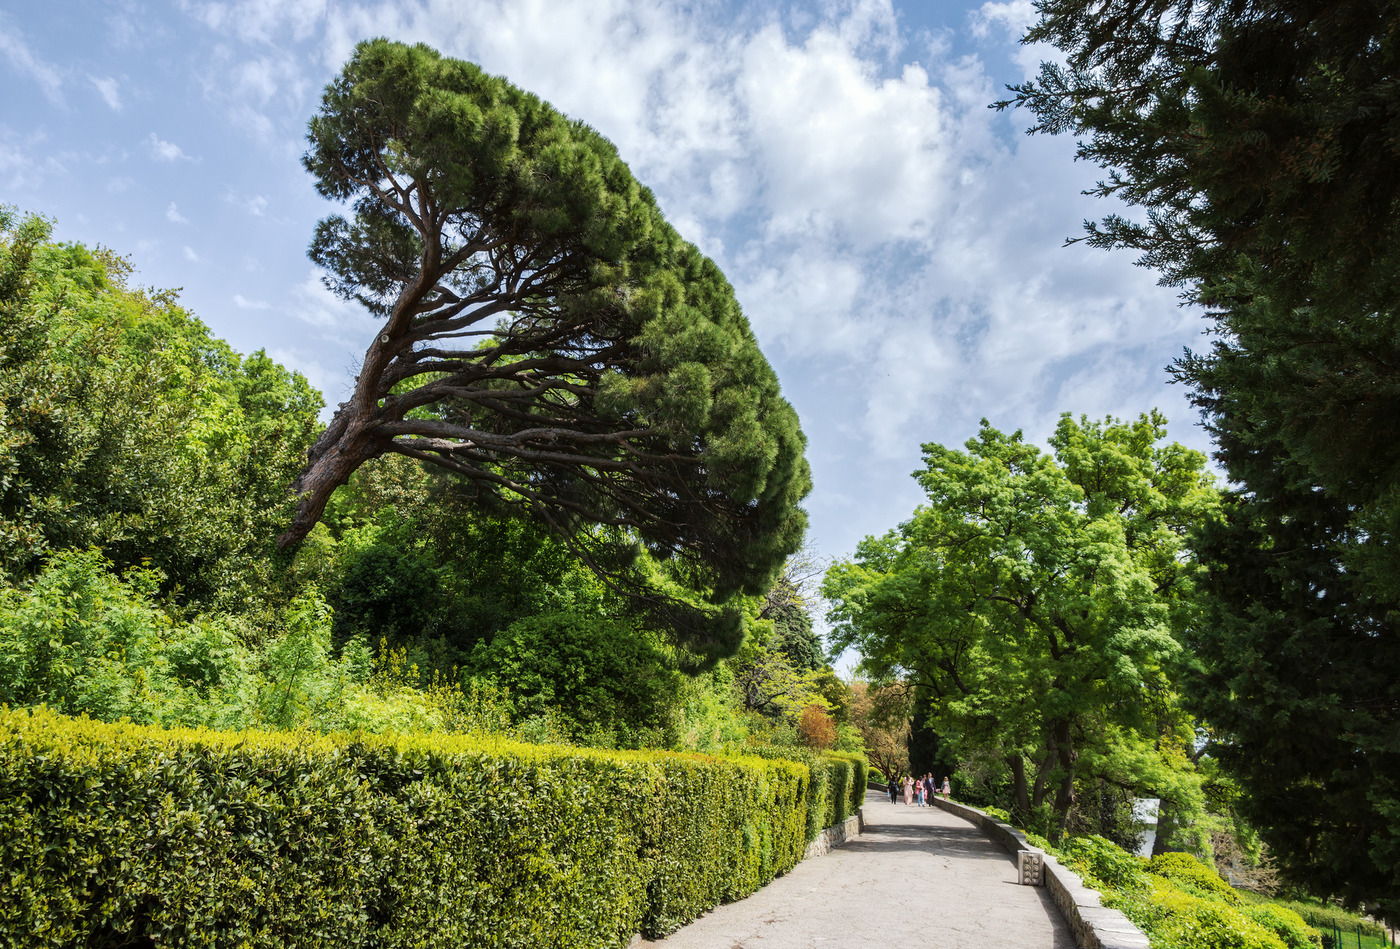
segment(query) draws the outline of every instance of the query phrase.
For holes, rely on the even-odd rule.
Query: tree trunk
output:
[[[347,482],[352,474],[366,461],[381,454],[383,449],[370,434],[370,426],[360,416],[350,402],[340,407],[335,417],[310,450],[308,465],[292,486],[292,492],[297,498],[297,505],[290,526],[277,540],[278,547],[284,549],[301,542],[319,520],[334,490]]]
[[[1158,813],[1155,836],[1151,855],[1154,857],[1167,852],[1167,840],[1174,832],[1175,824],[1170,807],[1165,799],[1159,799]]]
[[[1019,822],[1023,823],[1029,818],[1031,811],[1025,768],[1025,760],[1019,751],[1006,756],[1006,760],[1012,772],[1014,784],[1014,795],[1015,807],[1018,812],[1016,816]]]
[[[1052,740],[1050,748],[1039,765],[1033,785],[1032,798],[1032,807],[1039,808],[1044,802],[1048,787],[1047,778],[1054,765],[1056,757]]]
[[[1069,814],[1075,803],[1074,780],[1074,767],[1075,755],[1073,749],[1069,722],[1061,720],[1052,724],[1051,734],[1053,739],[1061,774],[1054,802],[1055,815],[1052,824],[1050,838],[1052,843],[1058,843],[1062,837],[1066,826]]]

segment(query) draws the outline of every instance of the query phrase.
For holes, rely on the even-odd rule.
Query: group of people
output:
[[[941,787],[936,784],[932,774],[927,773],[919,778],[906,776],[902,782],[890,781],[888,787],[891,803],[897,803],[901,787],[904,804],[909,805],[927,806],[931,797],[941,794],[944,799],[949,799],[951,794],[949,779],[945,775]]]

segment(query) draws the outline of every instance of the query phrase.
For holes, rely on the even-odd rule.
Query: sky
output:
[[[679,231],[721,266],[802,421],[815,485],[806,505],[817,555],[848,557],[862,536],[883,533],[909,517],[922,497],[912,478],[924,442],[961,445],[983,419],[1043,444],[1061,414],[1133,417],[1156,406],[1169,417],[1169,437],[1206,451],[1210,445],[1180,387],[1169,384],[1165,368],[1186,347],[1200,347],[1204,321],[1125,254],[1062,245],[1089,219],[1124,209],[1082,195],[1103,173],[1074,159],[1073,140],[1025,135],[1028,114],[987,108],[1055,51],[1018,44],[1033,12],[1029,2],[850,0],[793,4],[608,0],[207,0],[52,2],[0,6],[0,202],[51,217],[59,239],[104,245],[130,257],[141,285],[182,288],[181,301],[242,353],[261,349],[308,378],[333,406],[348,396],[357,364],[377,327],[367,314],[329,294],[305,252],[317,220],[340,209],[319,197],[301,164],[307,120],[358,40],[378,36],[430,45],[509,79],[609,137]]]

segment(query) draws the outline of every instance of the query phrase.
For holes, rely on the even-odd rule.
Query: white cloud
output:
[[[122,111],[123,105],[120,95],[117,81],[113,78],[100,78],[92,76],[90,80],[110,109],[118,112]]]
[[[1038,17],[1032,0],[1008,0],[1008,2],[986,2],[974,12],[971,18],[971,28],[974,35],[980,38],[988,38],[993,28],[999,28],[1014,38],[1019,38],[1037,21]]]
[[[169,205],[166,211],[166,215],[167,220],[173,223],[182,224],[189,222],[179,211],[176,202],[172,201]]]
[[[17,193],[38,191],[50,177],[63,177],[68,173],[64,162],[69,156],[52,153],[44,154],[43,147],[45,143],[43,134],[39,133],[23,137],[9,135],[7,129],[0,125],[0,188],[13,196]]]
[[[380,321],[373,317],[360,305],[343,300],[330,291],[323,283],[321,270],[312,268],[304,279],[292,289],[290,302],[286,309],[289,314],[323,332],[325,337],[354,348],[361,348],[366,345],[370,334],[378,329]]]
[[[824,0],[799,14],[757,4],[732,20],[715,5],[621,0],[433,0],[373,5],[247,0],[191,6],[203,23],[250,45],[232,47],[208,86],[236,123],[260,140],[293,150],[315,90],[365,35],[424,42],[508,77],[610,138],[678,227],[721,264],[793,399],[804,411],[822,499],[813,516],[874,494],[908,503],[907,477],[922,441],[962,442],[982,417],[1041,438],[1060,410],[1128,414],[1182,398],[1162,385],[1161,366],[1194,337],[1193,317],[1127,259],[1060,245],[1082,220],[1108,211],[1081,195],[1094,170],[1074,163],[1071,142],[1020,136],[1025,117],[988,111],[1007,76],[990,76],[982,58],[953,54],[953,37],[904,34],[890,0]],[[292,290],[285,310],[335,344],[360,352],[376,321],[326,291],[314,270]],[[1014,44],[1036,13],[1028,0],[985,3],[967,18],[961,37],[1030,71],[1045,52]],[[255,216],[267,208],[259,195],[242,206]]]
[[[265,301],[249,299],[240,294],[235,294],[233,300],[236,306],[241,309],[250,310],[265,310],[270,308],[270,304]]]
[[[201,258],[193,248],[187,245],[183,249],[183,255],[186,261],[194,263],[199,262]]]
[[[153,131],[149,136],[148,141],[151,154],[156,160],[164,162],[173,162],[183,160],[193,160],[179,146],[159,138]]]
[[[250,215],[262,217],[268,205],[267,199],[261,195],[255,195],[245,203],[245,207]]]
[[[0,18],[0,54],[8,59],[13,68],[38,84],[51,103],[62,106],[64,102],[62,91],[63,79],[58,69],[41,59],[27,44],[19,30],[12,26],[6,18]]]

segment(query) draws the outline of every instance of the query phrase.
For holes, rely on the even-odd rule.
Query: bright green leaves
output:
[[[804,852],[808,812],[845,814],[863,797],[863,763],[846,760],[821,762],[827,800],[815,801],[808,767],[793,761],[539,747],[466,736],[390,737],[155,729],[74,719],[42,710],[0,712],[0,860],[8,898],[0,903],[0,929],[22,944],[83,945],[141,942],[223,946],[544,947],[624,945],[637,931],[663,936],[727,899],[742,898],[794,866]]]
[[[854,562],[838,564],[827,576],[823,591],[834,604],[837,644],[861,649],[866,669],[879,679],[906,677],[932,695],[934,722],[941,733],[960,738],[964,752],[981,749],[999,756],[1024,755],[1063,782],[1057,803],[1062,820],[1072,804],[1073,761],[1114,733],[1151,747],[1160,738],[1158,707],[1171,704],[1171,669],[1178,649],[1173,633],[1188,621],[1192,569],[1183,552],[1183,531],[1189,510],[1208,508],[1214,496],[1201,454],[1158,444],[1165,432],[1156,413],[1131,423],[1062,419],[1052,440],[1053,457],[986,424],[961,452],[933,444],[924,446],[926,467],[915,475],[930,499],[895,533],[862,542]],[[1114,777],[1149,782],[1136,766]]]
[[[0,232],[7,267],[13,295],[0,303],[5,321],[0,362],[0,566],[12,580],[28,576],[48,550],[95,546],[122,568],[147,562],[162,571],[182,602],[245,604],[261,591],[268,536],[288,506],[285,489],[313,435],[321,398],[304,381],[261,353],[241,358],[175,302],[173,294],[132,291],[122,282],[130,267],[109,252],[46,242],[31,221]]]

